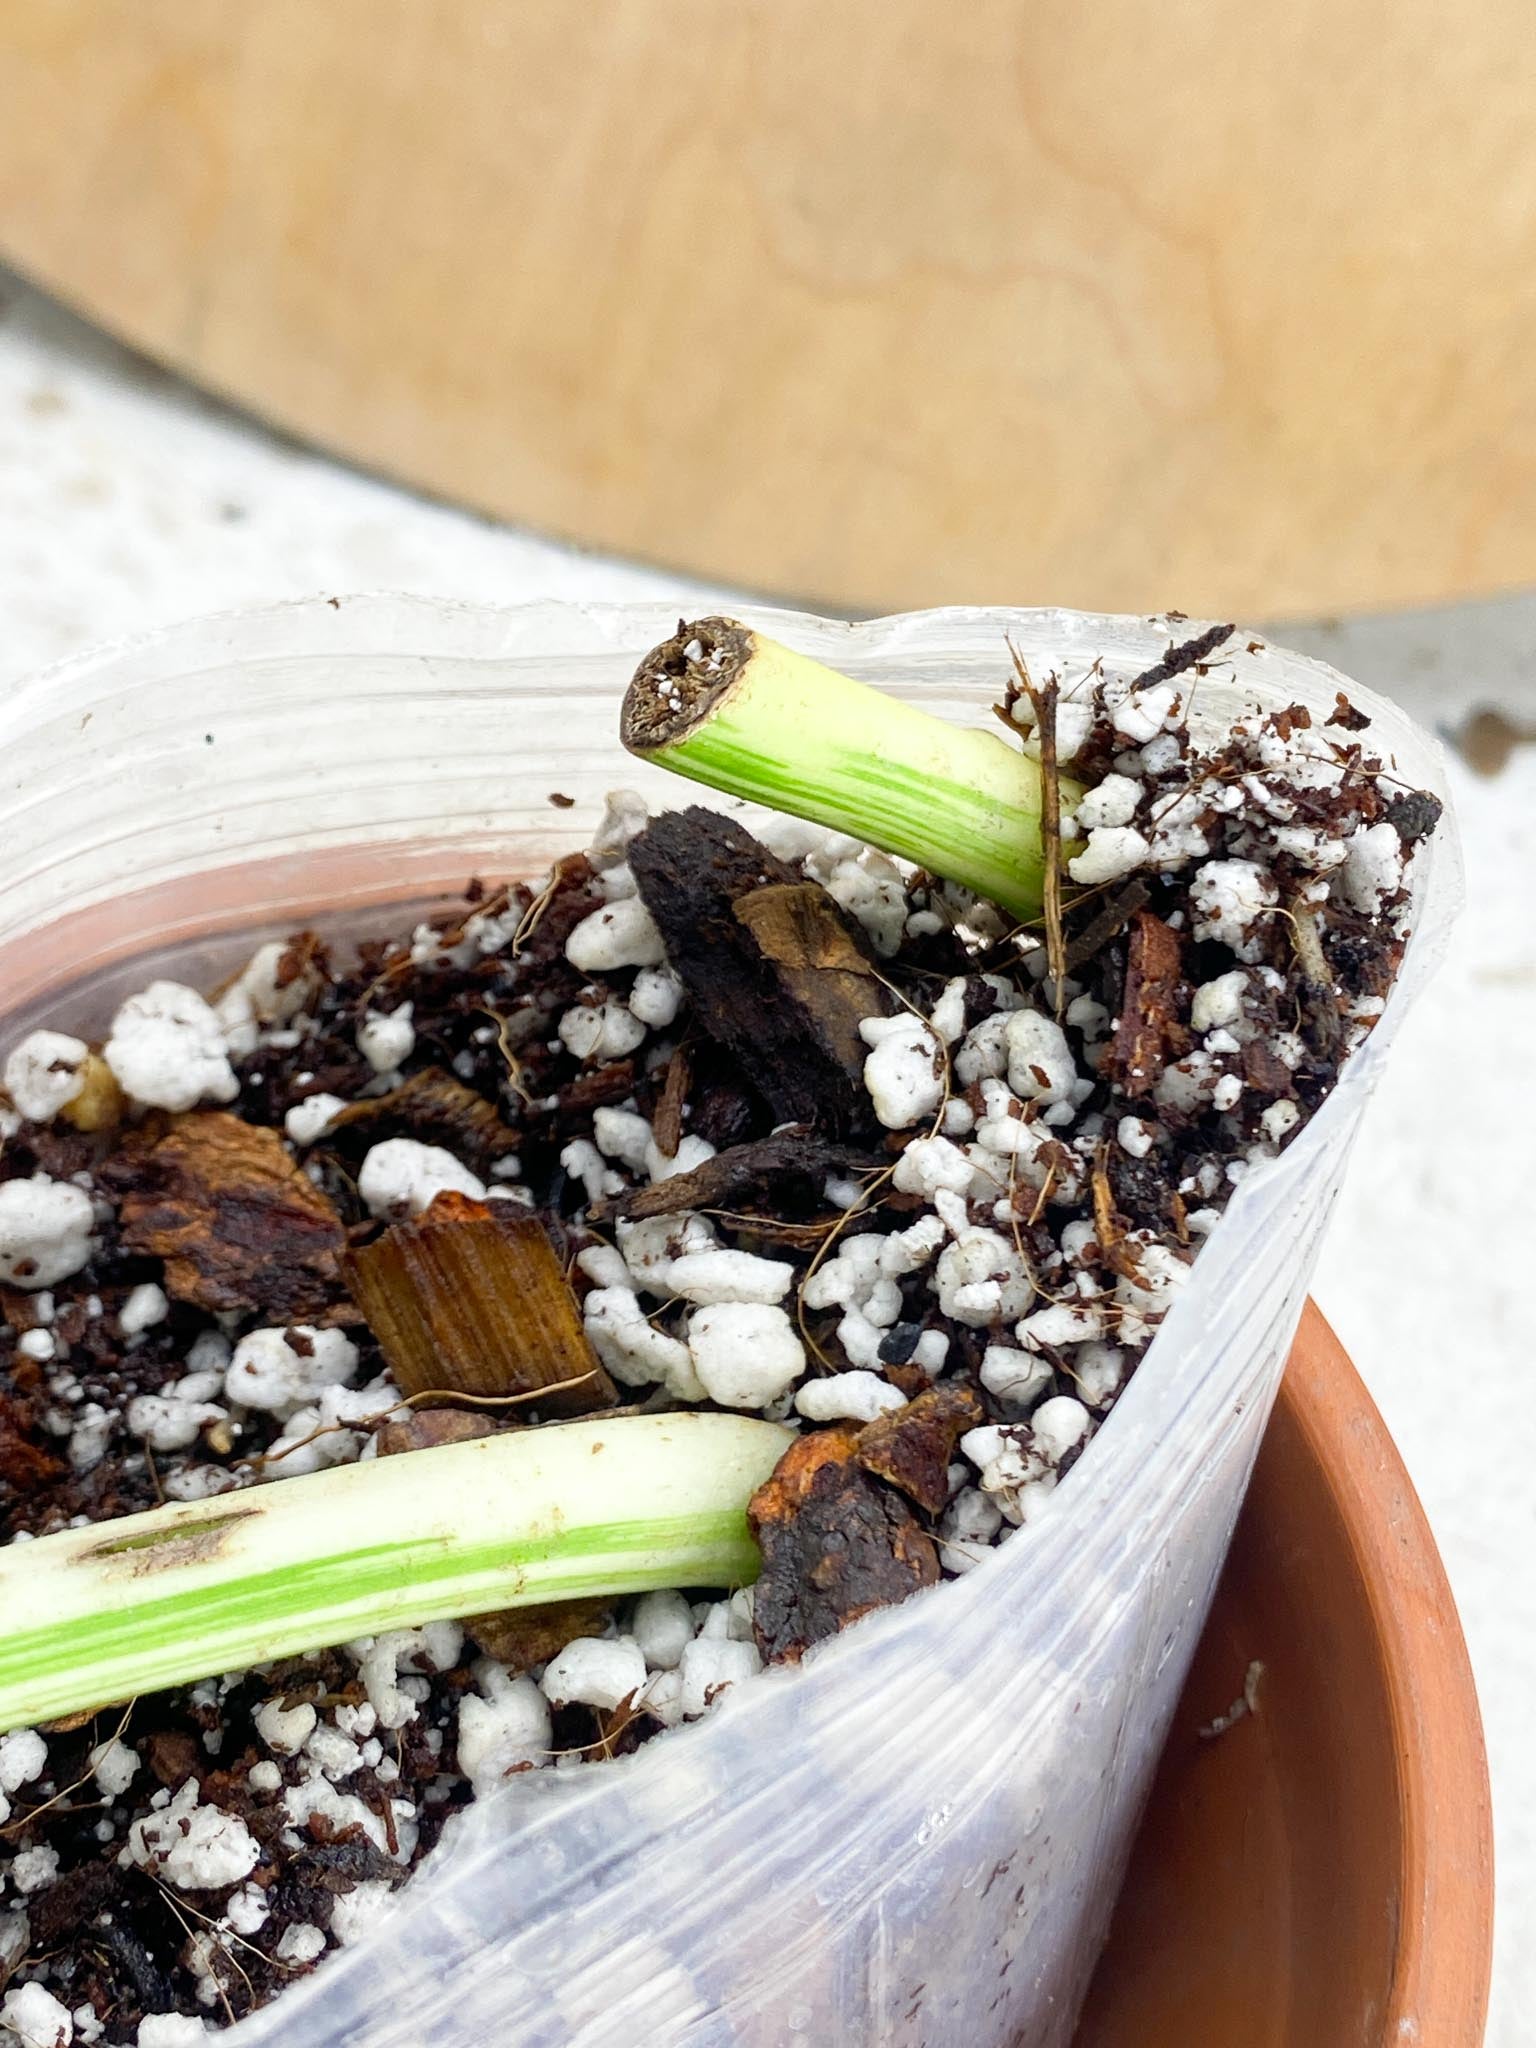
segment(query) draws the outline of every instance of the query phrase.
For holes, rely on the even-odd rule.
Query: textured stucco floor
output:
[[[1536,1314],[1532,1294],[1536,1113],[1536,745],[1523,746],[1492,776],[1455,761],[1470,899],[1448,967],[1408,1022],[1369,1121],[1315,1290],[1386,1413],[1426,1503],[1456,1589],[1482,1688],[1497,1810],[1501,1914],[1491,2044],[1524,2048],[1536,1999],[1536,1755],[1529,1704],[1536,1691]],[[389,588],[507,602],[536,596],[698,598],[685,579],[585,555],[431,504],[303,451],[183,389],[0,274],[0,687],[86,645],[198,612],[310,593]],[[1536,598],[1383,621],[1298,626],[1279,635],[1402,697],[1425,721],[1456,730],[1478,704],[1502,708],[1517,726],[1536,716]]]

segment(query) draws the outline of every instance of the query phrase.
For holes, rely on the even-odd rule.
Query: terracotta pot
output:
[[[1459,1622],[1433,1540],[1408,1476],[1362,1383],[1322,1316],[1308,1305],[1210,1621],[1178,1712],[1075,2048],[1474,2048],[1483,2040],[1492,1935],[1492,1845],[1488,1786],[1478,1707]],[[1234,1701],[1251,1660],[1263,1661],[1256,1711],[1212,1739],[1199,1734]]]

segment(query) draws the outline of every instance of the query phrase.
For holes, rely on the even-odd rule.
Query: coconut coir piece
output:
[[[699,1026],[731,1053],[780,1121],[806,1122],[831,1133],[845,1131],[869,1115],[861,1074],[867,1051],[857,1029],[862,1018],[890,1013],[892,1001],[877,974],[862,934],[826,890],[774,855],[734,821],[696,806],[659,816],[629,844],[629,860],[642,899],[661,932],[670,962],[688,991]]]
[[[103,1175],[122,1191],[121,1230],[125,1250],[165,1260],[165,1287],[172,1297],[214,1312],[259,1310],[274,1318],[302,1318],[323,1313],[340,1297],[340,1262],[346,1231],[332,1203],[293,1162],[277,1132],[219,1111],[187,1114],[145,1152],[123,1152]]]
[[[570,1416],[616,1405],[617,1393],[586,1339],[581,1314],[557,1253],[539,1221],[449,1192],[440,1194],[421,1218],[392,1226],[374,1243],[347,1253],[345,1279],[376,1338],[397,1383],[408,1396],[438,1391],[488,1397],[527,1396],[552,1415]]]

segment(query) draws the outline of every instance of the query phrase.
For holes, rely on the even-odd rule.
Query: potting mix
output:
[[[999,716],[1040,775],[1040,909],[1007,908],[839,832],[781,817],[755,832],[718,807],[661,811],[616,793],[594,838],[542,880],[473,880],[462,901],[393,938],[335,950],[305,931],[263,945],[221,990],[152,980],[120,1006],[102,1043],[39,1030],[9,1052],[0,1097],[0,1509],[12,1547],[170,1503],[209,1503],[345,1466],[493,1436],[700,1409],[780,1423],[746,1516],[762,1560],[755,1584],[687,1583],[440,1618],[105,1702],[0,1737],[0,2040],[171,2048],[244,2015],[377,1923],[465,1806],[518,1772],[593,1768],[709,1714],[767,1664],[795,1662],[865,1614],[974,1569],[1043,1514],[1072,1512],[1068,1477],[1139,1365],[1236,1184],[1295,1137],[1382,1013],[1407,940],[1410,868],[1440,806],[1397,780],[1344,696],[1325,722],[1294,706],[1197,739],[1190,713],[1228,635],[1193,636],[1137,682],[1023,675],[999,646]],[[694,626],[673,643],[674,662],[709,665],[710,633]]]

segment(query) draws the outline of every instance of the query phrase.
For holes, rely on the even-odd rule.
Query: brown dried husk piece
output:
[[[539,1396],[539,1409],[566,1416],[616,1405],[617,1392],[593,1353],[559,1257],[539,1220],[451,1192],[440,1195],[420,1219],[391,1226],[377,1241],[346,1255],[345,1278],[405,1395],[440,1391],[486,1397]]]
[[[321,1314],[334,1304],[340,1292],[340,1261],[346,1240],[343,1223],[327,1196],[313,1185],[288,1154],[278,1133],[222,1112],[198,1112],[180,1118],[144,1152],[120,1155],[110,1178],[124,1191],[119,1215],[124,1249],[165,1260],[165,1289],[174,1298],[214,1312],[259,1310],[276,1318],[299,1318]]]

